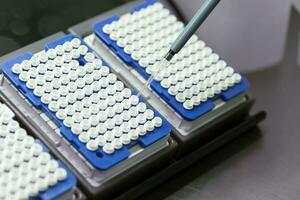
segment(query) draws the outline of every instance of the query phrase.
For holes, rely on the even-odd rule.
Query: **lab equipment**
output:
[[[151,83],[152,81],[159,72],[164,68],[169,66],[169,63],[173,56],[178,53],[197,30],[213,10],[218,4],[221,0],[206,0],[201,6],[194,16],[175,40],[172,44],[169,51],[168,52],[159,63],[155,64],[157,65],[157,71],[154,71],[150,77],[147,81],[145,85],[147,88]]]
[[[53,158],[44,144],[39,140],[29,135],[26,130],[21,127],[19,122],[14,119],[15,115],[5,104],[0,103],[0,173],[0,186],[1,188],[0,199],[24,199],[35,198],[43,200],[49,200],[63,197],[66,199],[71,199],[73,194],[69,192],[76,186],[76,179],[70,170],[61,162]],[[65,192],[68,194],[64,196]]]
[[[64,33],[58,33],[30,45],[5,57],[0,58],[1,66],[11,66],[6,68],[5,76],[0,75],[0,101],[6,102],[26,127],[36,138],[40,138],[54,155],[65,163],[76,176],[79,183],[79,187],[89,199],[111,199],[117,197],[121,199],[130,199],[135,198],[155,187],[197,161],[205,155],[241,134],[263,119],[263,114],[249,116],[248,113],[254,101],[246,95],[244,90],[228,100],[220,98],[212,99],[211,104],[213,108],[196,119],[191,121],[185,119],[174,109],[167,102],[163,96],[151,88],[144,89],[145,78],[133,67],[119,58],[120,49],[115,49],[101,40],[93,32],[92,24],[104,19],[113,14],[125,14],[136,2],[129,2],[128,4],[85,22],[68,30],[73,35],[64,35]],[[32,52],[29,59],[34,65],[38,64],[34,58],[48,53],[58,65],[52,71],[55,76],[61,74],[59,69],[61,55],[54,57],[53,50],[57,48],[60,55],[62,45],[68,52],[71,48],[69,42],[78,45],[80,39],[80,45],[87,46],[80,49],[87,53],[75,59],[78,63],[71,60],[72,65],[84,68],[88,71],[92,70],[90,63],[102,63],[101,67],[106,69],[102,72],[106,75],[108,66],[110,75],[109,80],[123,83],[127,97],[130,89],[132,96],[142,91],[144,97],[139,99],[140,109],[144,110],[146,105],[147,109],[152,110],[157,120],[153,120],[155,124],[164,126],[164,123],[172,127],[172,132],[156,140],[150,145],[144,146],[139,142],[126,146],[129,153],[129,156],[105,169],[99,168],[92,163],[83,152],[85,150],[96,154],[97,160],[103,164],[102,156],[104,153],[106,158],[113,157],[118,150],[114,149],[114,153],[107,152],[101,147],[94,153],[92,145],[88,147],[86,134],[76,135],[72,133],[73,138],[66,137],[66,129],[71,129],[63,126],[59,118],[64,116],[62,111],[52,112],[57,109],[57,105],[48,99],[43,97],[45,104],[37,97],[37,102],[28,96],[42,95],[43,90],[31,90],[35,85],[35,81],[18,84],[21,78],[26,81],[26,74],[19,77],[17,73],[22,73],[20,66],[14,64],[22,62],[22,53],[24,57],[29,54],[23,52]],[[151,0],[136,6],[133,12],[143,9],[157,2]],[[63,73],[70,72],[67,79],[62,78],[60,82],[67,82],[76,79],[72,70],[64,69]],[[74,90],[74,84],[70,84],[67,89],[81,96],[80,92]],[[40,67],[41,73],[45,72],[44,77],[50,80],[52,76]],[[104,124],[108,127],[113,126],[109,116]],[[84,80],[91,85],[96,85],[89,76]],[[108,86],[104,88],[108,93],[112,93],[114,89]],[[80,76],[76,83],[79,87],[83,86]],[[74,102],[73,105],[81,107],[80,103]],[[80,128],[76,127],[72,129],[76,133]],[[134,97],[131,102],[135,103],[138,98]],[[52,92],[53,98],[57,97],[56,92]],[[107,104],[112,103],[111,99],[107,98]],[[57,83],[49,87],[58,88]],[[117,83],[115,88],[120,88],[121,84]],[[78,193],[72,197],[79,199]],[[152,117],[152,112],[148,110],[148,114]],[[163,1],[164,5],[168,6],[167,2]],[[112,139],[109,134],[106,139]],[[149,138],[147,134],[141,137],[145,137]],[[94,136],[91,131],[89,136]],[[75,58],[78,55],[75,50]],[[42,81],[40,77],[36,81]],[[115,159],[109,159],[112,163]],[[137,112],[132,110],[133,114]],[[128,130],[126,126],[122,127]],[[150,25],[146,24],[146,28]],[[42,108],[38,106],[42,104]]]
[[[30,95],[35,96],[29,88],[23,83],[17,86],[15,83],[20,81],[17,75],[11,80],[5,75],[0,74],[0,99],[7,101],[17,114],[19,118],[24,120],[24,124],[30,125],[28,127],[31,131],[45,142],[51,151],[56,153],[63,161],[68,163],[68,167],[76,174],[78,180],[81,184],[80,189],[84,190],[84,194],[91,198],[99,197],[108,198],[112,195],[121,193],[126,188],[130,187],[135,183],[142,180],[159,168],[162,168],[169,163],[176,150],[177,143],[163,130],[170,129],[169,125],[163,119],[163,124],[161,128],[157,128],[153,133],[149,132],[145,135],[127,145],[125,150],[130,155],[119,162],[115,162],[116,154],[117,150],[111,154],[107,154],[106,159],[111,162],[103,162],[102,156],[99,152],[101,147],[95,152],[87,149],[86,143],[80,142],[77,135],[72,134],[73,138],[67,138],[65,133],[69,129],[62,126],[54,112],[49,113],[48,105],[44,104],[42,108],[36,106],[40,100],[32,102],[33,98],[28,98]],[[73,35],[65,35],[62,33],[57,33],[42,40],[38,41],[11,55],[2,59],[1,67],[10,63],[11,68],[8,68],[8,72],[14,74],[11,70],[17,59],[23,56],[25,52],[32,52],[31,58],[64,43],[78,37]],[[98,157],[92,162],[100,164],[114,163],[106,169],[99,168],[89,161],[83,153],[85,149]],[[154,111],[154,118],[158,116],[151,106],[145,103],[148,109]],[[128,84],[122,80],[124,87],[128,92]],[[101,59],[103,65],[109,66],[105,61]],[[146,147],[142,143],[137,140],[145,141]],[[81,200],[81,196],[77,193],[76,196]],[[83,55],[79,60],[85,60]],[[101,58],[93,52],[98,59]],[[134,96],[134,90],[130,89]],[[91,55],[85,58],[90,59]],[[161,137],[162,134],[166,134],[165,136]],[[118,77],[117,81],[121,81]],[[151,116],[152,112],[148,112]],[[160,123],[160,120],[155,122]]]
[[[3,64],[3,71],[7,78],[20,90],[25,94],[25,96],[36,108],[44,110],[60,128],[61,133],[71,142],[75,145],[86,159],[97,168],[104,170],[109,168],[127,158],[130,154],[129,148],[138,143],[142,146],[146,147],[169,134],[171,130],[169,125],[159,115],[159,114],[151,109],[128,88],[112,73],[106,63],[96,57],[94,53],[78,38],[72,35],[68,35],[46,45],[46,50],[33,55],[30,53],[26,53]]]
[[[227,101],[245,92],[248,88],[248,82],[230,66],[216,53],[194,34],[181,51],[172,59],[168,68],[161,67],[161,72],[156,75],[155,73],[161,66],[156,65],[169,50],[172,43],[184,29],[184,25],[160,3],[155,1],[149,1],[134,8],[131,13],[124,14],[120,17],[114,16],[100,22],[95,25],[94,30],[97,36],[107,45],[127,64],[135,68],[147,80],[151,75],[155,75],[154,80],[151,84],[151,88],[175,110],[183,119],[193,121],[214,109],[213,101],[220,98]]]

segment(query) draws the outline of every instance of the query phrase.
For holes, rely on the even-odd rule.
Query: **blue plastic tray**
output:
[[[182,103],[177,102],[174,96],[170,95],[167,90],[161,86],[159,82],[154,80],[151,84],[151,88],[155,91],[178,113],[185,119],[189,121],[192,121],[200,117],[214,108],[213,100],[221,98],[226,101],[227,101],[240,94],[244,92],[249,88],[249,84],[247,80],[243,77],[241,82],[218,95],[217,95],[203,103],[202,102],[199,106],[195,106],[192,110],[188,110],[184,108]],[[109,35],[103,32],[103,27],[107,24],[109,24],[114,21],[118,21],[120,17],[118,16],[113,16],[94,25],[94,31],[97,36],[111,49],[122,59],[125,63],[134,68],[147,80],[151,75],[147,73],[144,68],[140,66],[138,62],[132,59],[130,55],[125,52],[123,48],[119,47],[116,42],[110,39]],[[153,4],[157,1],[155,0],[150,0],[131,9],[131,13],[136,12]]]
[[[47,105],[42,103],[39,97],[38,97],[33,94],[33,90],[27,88],[24,82],[20,81],[18,76],[12,72],[11,67],[16,63],[20,63],[24,60],[30,59],[32,57],[32,53],[28,52],[21,55],[2,64],[3,68],[3,73],[13,84],[35,107],[42,110],[48,114],[53,120],[55,124],[59,127],[62,134],[94,167],[98,169],[105,170],[109,168],[123,160],[129,157],[130,153],[129,148],[133,146],[137,143],[143,147],[146,147],[150,145],[169,134],[171,132],[171,128],[167,121],[154,110],[155,116],[160,116],[163,120],[163,125],[159,128],[154,129],[152,132],[148,132],[145,136],[141,136],[137,141],[134,141],[127,145],[124,145],[120,150],[116,150],[113,154],[107,154],[100,148],[96,151],[89,151],[86,147],[86,145],[79,140],[77,136],[72,133],[71,129],[65,126],[62,121],[56,117],[55,113],[49,110]],[[46,44],[45,50],[56,47],[57,45],[61,45],[67,41],[71,41],[73,38],[78,37],[71,34],[63,37],[50,43]],[[86,62],[81,56],[78,60],[82,63]],[[103,61],[104,65],[109,66]],[[82,44],[86,45],[82,40]],[[92,51],[90,47],[88,51]],[[144,101],[141,98],[140,101]]]
[[[60,168],[64,168],[67,172],[67,179],[63,181],[59,181],[55,186],[51,187],[49,187],[47,191],[39,193],[36,197],[31,197],[30,200],[51,200],[55,199],[59,197],[65,193],[69,191],[76,186],[76,182],[77,182],[75,177],[69,169],[60,161],[58,161],[59,165]],[[49,154],[49,150],[40,140],[36,140],[36,143],[38,143],[42,145],[43,149],[44,152],[48,152]]]

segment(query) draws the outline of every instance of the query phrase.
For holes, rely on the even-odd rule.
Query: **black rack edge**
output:
[[[255,127],[259,122],[263,121],[266,117],[266,111],[261,111],[251,116],[248,116],[244,121],[240,123],[236,126],[203,146],[202,147],[183,157],[164,169],[149,178],[138,185],[137,185],[126,192],[117,197],[116,200],[135,199],[155,188],[177,174],[182,171],[194,164],[202,158],[209,154],[233,140],[242,134],[246,134],[248,130]]]

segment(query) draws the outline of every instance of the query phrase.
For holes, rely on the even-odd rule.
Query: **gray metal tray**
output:
[[[104,171],[97,170],[61,135],[59,129],[45,113],[33,107],[23,95],[2,75],[0,75],[0,97],[9,103],[20,114],[20,118],[26,119],[26,123],[30,124],[36,131],[37,136],[48,145],[50,149],[57,154],[60,154],[66,163],[67,163],[77,176],[80,182],[83,183],[85,192],[91,197],[97,196],[103,190],[111,190],[119,183],[124,182],[124,188],[130,187],[131,185],[125,182],[141,179],[143,175],[151,172],[151,165],[146,165],[143,163],[156,163],[157,166],[162,166],[170,162],[172,158],[176,144],[171,138],[165,137],[152,145],[144,149],[136,146],[130,149],[132,153],[130,157],[109,169]],[[19,50],[12,53],[4,58],[0,58],[1,62],[22,52],[29,51],[36,53],[42,50],[45,44],[64,35],[63,33],[58,33]],[[140,173],[140,171],[144,172],[140,176],[136,176],[136,173]],[[118,185],[118,186],[119,190],[124,189]],[[153,170],[156,169],[152,165]],[[118,189],[113,189],[117,191]]]
[[[143,95],[148,103],[162,114],[172,126],[174,137],[181,145],[178,147],[185,149],[186,143],[192,140],[199,141],[198,145],[206,141],[203,135],[203,131],[200,130],[204,128],[207,132],[207,126],[227,113],[230,112],[247,101],[248,96],[244,93],[226,102],[219,99],[214,102],[215,108],[195,121],[189,121],[185,120],[180,116],[162,99],[150,88],[145,88],[144,84],[146,81],[135,69],[127,65],[110,50],[93,32],[93,25],[96,23],[113,15],[121,15],[128,12],[133,6],[138,4],[144,1],[133,1],[117,8],[104,13],[70,28],[69,32],[83,37],[85,42],[94,49],[94,51],[108,63],[121,79],[133,88],[134,88]],[[167,1],[161,0],[162,3],[176,14],[176,12]],[[229,124],[232,124],[232,120],[221,118]],[[246,112],[241,118],[245,116]],[[180,152],[185,152],[180,150]]]

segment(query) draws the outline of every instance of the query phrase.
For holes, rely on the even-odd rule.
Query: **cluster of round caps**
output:
[[[169,10],[163,8],[162,3],[156,3],[150,6],[132,14],[127,14],[122,16],[118,21],[114,21],[110,24],[108,24],[103,27],[103,31],[108,34],[111,39],[117,42],[117,45],[123,48],[126,53],[130,54],[132,58],[140,63],[142,67],[146,68],[150,65],[161,59],[165,52],[167,51],[170,44],[178,35],[184,26],[182,22],[177,21],[176,17],[170,14]]]
[[[178,65],[170,66],[166,68],[159,72],[155,78],[155,80],[160,81],[161,86],[167,90],[169,94],[175,97],[178,102],[183,103],[183,107],[188,110],[190,110],[211,98],[217,95],[231,87],[240,82],[242,78],[240,74],[234,72],[233,68],[225,65],[227,64],[222,60],[217,60],[210,64],[202,60],[197,62],[195,66],[187,64],[189,66],[180,70],[174,66],[180,66]],[[153,67],[153,71],[158,70]]]
[[[196,35],[193,36],[179,53],[175,55],[168,67],[158,66],[162,58],[169,49],[171,44],[183,29],[183,24],[177,20],[175,16],[170,14],[168,10],[163,8],[162,3],[156,3],[152,5],[131,14],[127,14],[123,16],[118,20],[104,26],[103,31],[122,48],[127,53],[144,68],[148,74],[153,74],[156,81],[160,81],[161,86],[167,90],[169,94],[175,97],[176,101],[183,104],[184,109],[190,110],[218,94],[239,83],[242,78],[239,74],[235,73],[232,67],[228,66],[215,52],[202,41],[198,39]],[[157,71],[162,68],[158,74]]]
[[[33,58],[37,58],[39,64],[34,66],[31,58],[29,62],[30,66],[24,71],[29,73],[30,78],[25,80],[22,76],[23,71],[19,75],[20,80],[25,81],[28,88],[32,89],[35,96],[40,97],[42,103],[46,104],[51,111],[55,113],[58,119],[62,120],[65,126],[71,129],[72,133],[76,135],[81,142],[86,144],[87,149],[91,151],[96,151],[101,146],[106,154],[110,154],[151,131],[158,127],[162,126],[162,119],[155,116],[153,110],[147,108],[146,104],[140,101],[136,95],[133,95],[131,90],[125,87],[124,83],[117,79],[116,75],[110,72],[109,68],[102,63],[92,52],[86,52],[83,54],[85,63],[82,67],[75,56],[69,60],[62,59],[66,52],[59,56],[56,49],[50,49],[56,57],[52,57],[45,63],[41,63],[41,55],[33,56]],[[71,48],[79,48],[83,45],[76,45]],[[19,65],[23,68],[23,63],[28,61],[24,61]],[[33,70],[36,76],[31,76]],[[69,44],[78,44],[73,41]],[[13,65],[13,72],[15,66],[20,64]]]
[[[35,197],[41,192],[46,191],[49,187],[54,186],[59,182],[63,181],[67,178],[67,174],[66,170],[60,167],[57,161],[52,159],[49,153],[43,151],[43,149],[41,145],[35,142],[34,138],[28,135],[24,129],[20,128],[19,123],[13,119],[13,115],[6,113],[13,113],[4,105],[0,103],[0,111],[5,111],[0,113],[0,186],[1,190],[0,195],[0,199],[29,199],[29,197]]]

